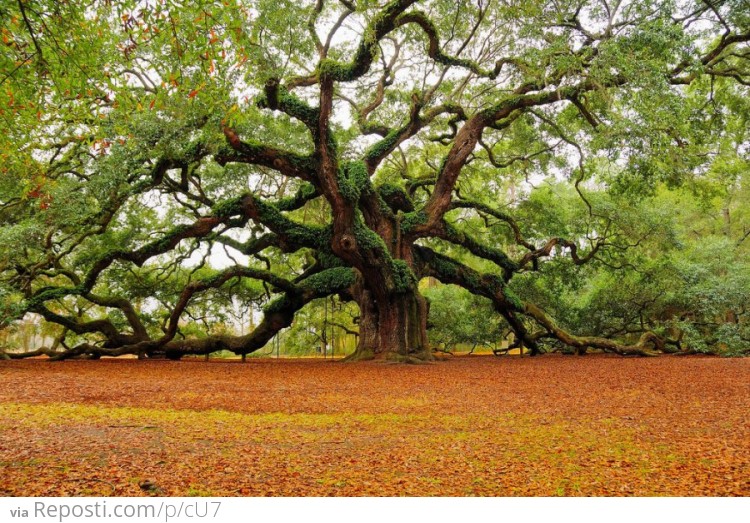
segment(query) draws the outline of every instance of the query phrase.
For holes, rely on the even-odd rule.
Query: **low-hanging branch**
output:
[[[562,329],[545,313],[538,306],[521,301],[496,275],[482,274],[452,259],[437,253],[427,248],[419,247],[423,275],[433,277],[444,283],[456,284],[474,294],[490,299],[498,311],[505,317],[518,339],[522,340],[534,353],[538,352],[538,336],[532,336],[517,316],[524,315],[532,319],[545,329],[545,336],[552,337],[571,347],[582,348],[588,347],[623,355],[652,356],[664,348],[665,340],[652,332],[644,332],[636,345],[624,344],[612,339],[593,337],[575,336]]]

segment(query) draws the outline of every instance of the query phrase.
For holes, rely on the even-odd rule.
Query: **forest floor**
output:
[[[750,495],[750,359],[695,357],[626,358],[594,355],[582,357],[552,355],[536,358],[467,356],[426,365],[280,360],[185,362],[118,360],[50,362],[39,360],[0,362],[0,495],[260,495],[493,496],[534,495]],[[147,481],[155,487],[146,492],[138,486]]]

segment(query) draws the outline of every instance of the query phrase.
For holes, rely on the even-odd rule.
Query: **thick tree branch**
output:
[[[216,162],[223,166],[228,163],[235,162],[263,166],[276,170],[285,175],[307,181],[314,181],[316,177],[316,166],[313,156],[301,156],[293,153],[257,143],[242,141],[234,130],[225,126],[223,131],[231,148],[224,148],[215,157]]]
[[[339,82],[349,82],[359,78],[368,72],[378,53],[378,44],[385,36],[396,28],[395,21],[401,13],[416,2],[416,0],[392,0],[379,11],[365,29],[352,59],[349,63],[343,64],[330,59],[322,60],[318,65],[316,73],[310,76],[294,78],[288,82],[289,88],[314,85],[324,78]]]
[[[541,325],[552,336],[570,347],[583,348],[589,347],[623,355],[653,356],[664,348],[664,340],[652,332],[644,332],[636,344],[628,345],[609,339],[596,337],[574,336],[558,326],[543,310],[531,303],[524,303],[523,312]]]

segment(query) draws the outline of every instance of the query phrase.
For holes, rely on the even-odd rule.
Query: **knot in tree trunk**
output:
[[[342,250],[348,253],[356,252],[357,246],[356,240],[354,236],[349,234],[345,234],[341,236],[339,241],[339,245]]]

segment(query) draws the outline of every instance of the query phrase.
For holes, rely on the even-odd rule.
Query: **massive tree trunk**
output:
[[[428,307],[427,300],[421,296],[416,286],[405,292],[393,293],[378,300],[370,289],[362,287],[355,291],[355,298],[360,310],[358,347],[348,359],[353,360],[369,359],[408,362],[431,361],[432,356],[427,337],[427,321]]]

